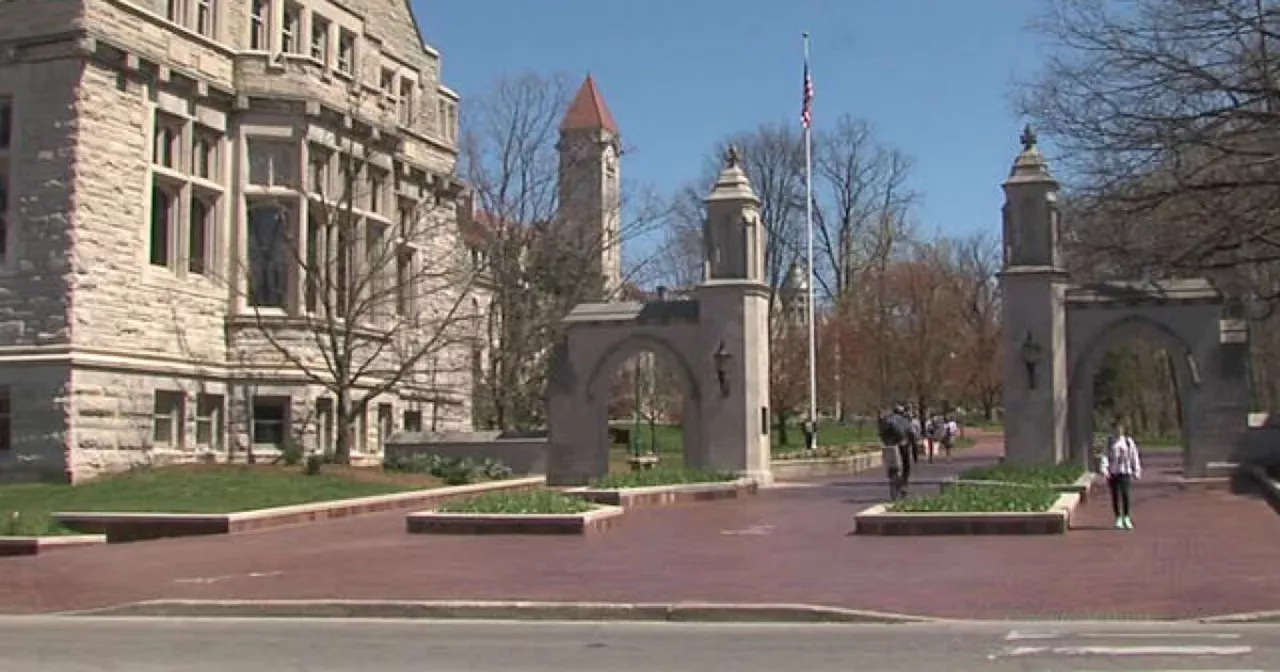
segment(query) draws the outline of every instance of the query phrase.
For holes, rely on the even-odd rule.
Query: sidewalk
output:
[[[458,537],[405,534],[403,513],[382,514],[232,537],[193,538],[62,551],[41,557],[0,559],[0,613],[28,613],[94,608],[151,599],[531,600],[544,601],[639,602],[799,603],[929,616],[965,618],[1112,617],[1175,618],[1280,608],[1280,518],[1261,500],[1223,492],[1185,491],[1157,484],[1136,488],[1135,532],[1102,529],[1110,514],[1105,496],[1094,498],[1080,514],[1086,528],[1062,537],[859,537],[850,535],[853,513],[882,500],[888,492],[882,471],[859,476],[764,490],[756,498],[692,504],[630,512],[618,528],[594,538]],[[958,454],[954,464],[920,465],[918,478],[937,479],[1001,454],[997,438]]]

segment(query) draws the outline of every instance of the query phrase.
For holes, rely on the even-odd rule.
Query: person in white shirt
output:
[[[1111,495],[1113,510],[1116,517],[1115,524],[1116,529],[1134,529],[1131,514],[1131,482],[1141,478],[1142,469],[1139,451],[1135,441],[1126,433],[1123,421],[1117,420],[1113,424],[1113,430],[1107,441],[1100,459],[1099,471],[1107,480]]]

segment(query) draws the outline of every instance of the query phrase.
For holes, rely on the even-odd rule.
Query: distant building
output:
[[[321,387],[306,383],[268,344],[256,314],[272,313],[276,338],[290,338],[290,326],[312,310],[301,279],[273,256],[256,253],[246,241],[282,236],[315,241],[311,203],[344,164],[343,153],[358,154],[359,180],[369,188],[358,206],[363,236],[398,226],[416,211],[436,222],[454,222],[460,186],[454,179],[459,98],[441,82],[440,53],[423,42],[408,0],[10,0],[0,3],[0,420],[0,478],[78,478],[139,463],[242,455],[251,446],[268,454],[296,435],[307,448],[331,448],[333,401]],[[383,439],[397,429],[420,429],[429,415],[453,430],[470,424],[469,348],[459,348],[383,395],[359,421],[355,455],[376,459]],[[426,264],[460,245],[456,240],[439,240],[439,249],[405,246],[403,264]],[[607,195],[617,151],[606,141],[600,152],[601,188]],[[566,138],[605,141],[613,131],[566,128]],[[279,284],[254,284],[279,272]]]

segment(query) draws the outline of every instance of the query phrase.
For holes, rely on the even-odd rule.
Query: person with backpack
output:
[[[952,417],[946,417],[942,425],[942,432],[941,441],[947,462],[950,462],[952,458],[952,451],[956,438],[959,434],[959,425]]]
[[[909,428],[903,407],[899,405],[894,407],[891,412],[881,412],[878,423],[879,435],[882,445],[882,456],[889,482],[891,499],[895,501],[906,497],[910,474],[911,463],[908,440],[909,436]]]

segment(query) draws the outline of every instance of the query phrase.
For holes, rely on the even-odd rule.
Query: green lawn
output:
[[[426,475],[386,473],[382,470],[327,466],[320,475],[306,476],[301,467],[202,465],[191,466],[138,469],[121,474],[108,476],[80,485],[20,484],[0,486],[0,535],[65,533],[48,518],[54,512],[117,512],[224,513],[391,493],[440,486],[440,480]]]
[[[1004,512],[1045,512],[1057,499],[1060,494],[1047,487],[972,486],[958,485],[948,488],[935,495],[903,500],[889,507],[889,511],[909,513],[979,513]]]

